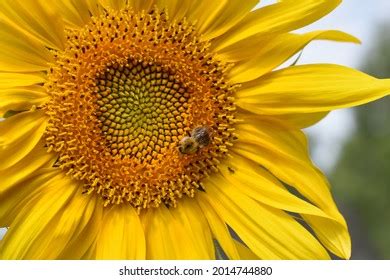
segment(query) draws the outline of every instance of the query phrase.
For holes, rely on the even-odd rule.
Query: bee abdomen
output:
[[[208,127],[197,127],[192,131],[191,136],[194,140],[198,143],[199,147],[204,147],[210,144],[211,141],[210,130]]]

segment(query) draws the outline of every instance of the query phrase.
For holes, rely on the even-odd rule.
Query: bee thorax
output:
[[[186,136],[181,139],[179,143],[179,151],[183,154],[192,154],[198,151],[199,147],[198,143],[197,143],[193,137],[190,137]]]

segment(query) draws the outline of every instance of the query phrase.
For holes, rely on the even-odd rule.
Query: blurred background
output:
[[[333,192],[336,200],[349,225],[352,237],[352,259],[390,259],[390,102],[390,97],[358,108],[335,111],[319,123],[306,131],[310,137],[313,160],[328,176],[332,184]],[[304,49],[298,64],[317,63],[335,63],[357,68],[377,77],[390,77],[390,0],[344,0],[338,9],[323,19],[299,31],[304,32],[323,29],[336,29],[348,32],[361,39],[363,45],[344,44],[322,41],[314,42]],[[263,0],[259,6],[265,5],[275,2],[270,0]],[[0,229],[0,239],[6,230]]]

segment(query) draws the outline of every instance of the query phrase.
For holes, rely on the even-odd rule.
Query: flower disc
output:
[[[220,159],[225,157],[234,138],[234,100],[232,96],[234,88],[226,82],[225,74],[227,66],[216,60],[208,48],[208,43],[197,34],[193,26],[183,20],[179,22],[170,22],[167,14],[156,9],[148,13],[137,13],[126,8],[120,11],[109,11],[99,17],[92,17],[91,22],[80,30],[67,30],[67,44],[64,50],[55,52],[56,61],[51,66],[47,87],[52,99],[44,108],[50,117],[46,138],[48,149],[60,154],[57,164],[73,177],[84,182],[86,194],[96,192],[102,196],[106,205],[127,202],[138,209],[158,206],[162,203],[169,206],[175,206],[178,198],[184,195],[193,196],[195,191],[202,187],[202,181],[207,175],[216,170]],[[210,133],[210,143],[191,154],[184,154],[179,151],[180,140],[191,135],[192,130],[205,126]]]

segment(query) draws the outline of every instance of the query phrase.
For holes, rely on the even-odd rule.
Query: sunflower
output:
[[[317,20],[333,10],[342,1],[336,0],[282,1],[254,10],[259,1],[159,0],[56,0],[2,0],[0,6],[0,111],[5,118],[0,124],[0,226],[9,228],[0,244],[0,259],[214,259],[222,254],[230,259],[329,259],[332,254],[342,258],[350,258],[351,247],[347,225],[334,202],[326,178],[311,162],[303,129],[319,121],[331,110],[363,104],[387,95],[390,91],[390,80],[380,80],[344,66],[323,64],[279,67],[313,40],[328,40],[359,43],[357,39],[343,32],[330,30],[299,34],[290,32]]]

